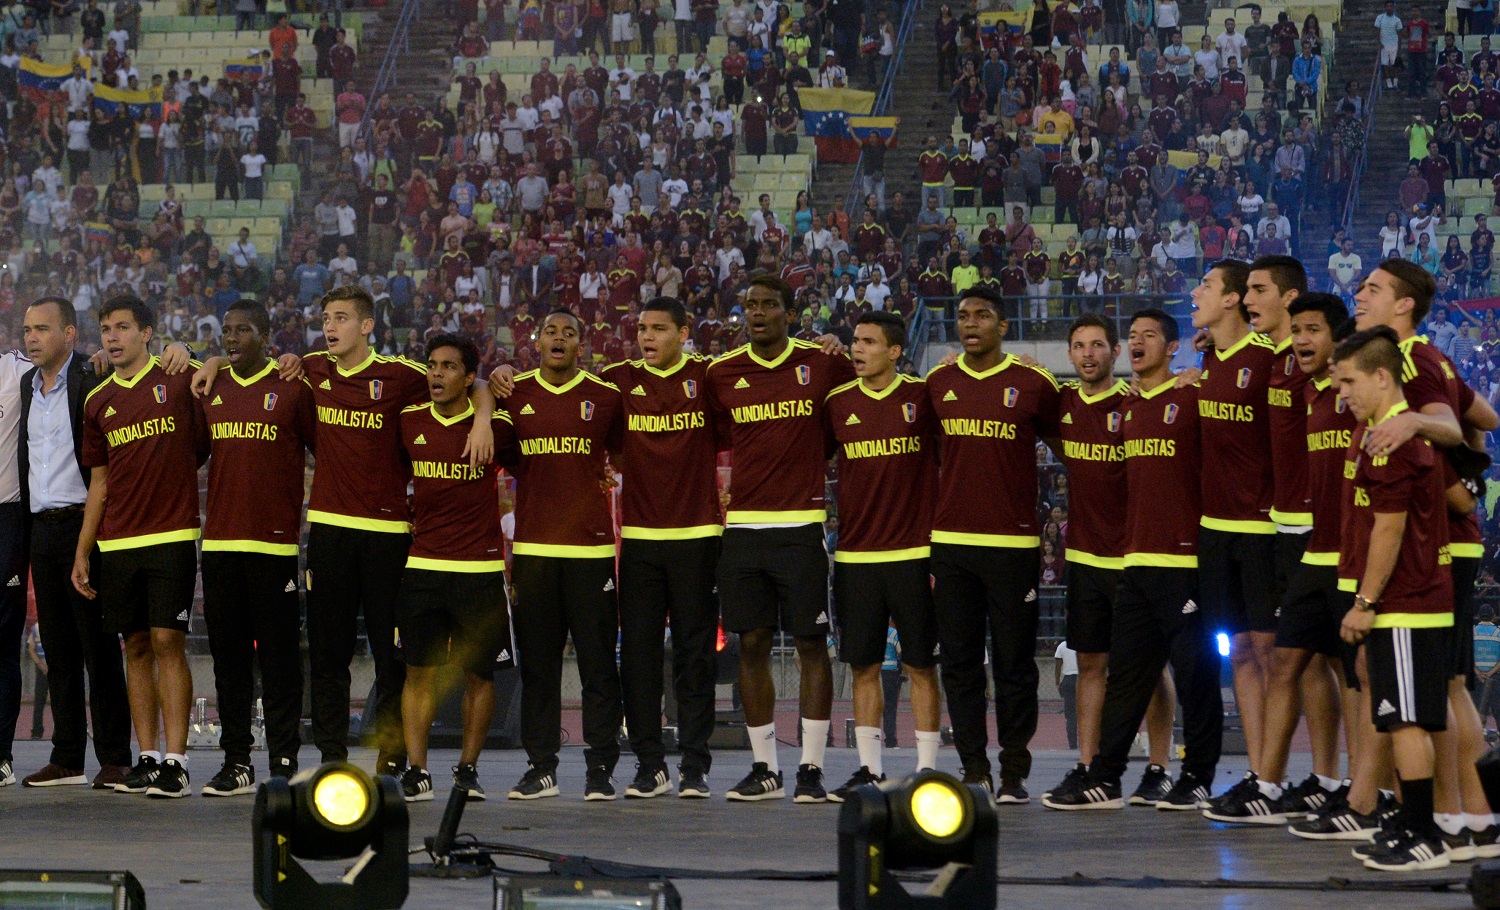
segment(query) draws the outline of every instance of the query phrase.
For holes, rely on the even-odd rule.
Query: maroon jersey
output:
[[[324,351],[307,354],[302,362],[313,391],[316,408],[318,454],[308,509],[308,521],[386,533],[408,533],[410,529],[406,492],[410,475],[402,455],[399,434],[399,416],[403,408],[429,400],[425,367],[409,359],[371,354],[360,365],[346,371],[333,356]]]
[[[154,356],[145,368],[127,381],[114,372],[90,392],[84,401],[82,458],[85,468],[105,467],[109,468],[109,493],[97,538],[100,551],[128,549],[178,541],[193,541],[199,538],[199,509],[197,469],[209,448],[201,410],[191,392],[191,371],[168,377]]]
[[[510,425],[497,424],[497,447],[514,445],[518,460],[513,472],[518,482],[514,554],[574,558],[614,557],[614,534],[608,495],[602,485],[607,476],[606,453],[619,449],[622,413],[619,389],[613,384],[580,370],[571,380],[557,387],[542,379],[538,370],[516,376],[514,390],[505,403]]]
[[[1308,381],[1305,387],[1307,471],[1312,527],[1301,562],[1311,565],[1338,566],[1341,530],[1345,459],[1350,446],[1356,421],[1330,378]]]
[[[1225,351],[1215,350],[1205,355],[1198,396],[1203,460],[1215,469],[1202,474],[1202,527],[1220,531],[1271,534],[1276,530],[1270,516],[1273,497],[1272,467],[1268,407],[1270,377],[1277,359],[1272,344],[1264,335],[1252,332]]]
[[[716,429],[723,430],[722,422],[713,420],[708,406],[707,375],[709,359],[696,355],[684,355],[677,365],[661,371],[640,360],[617,363],[605,368],[601,375],[620,389],[625,421],[621,450],[615,464],[623,474],[621,494],[622,539],[677,540],[716,536],[722,533],[722,515],[718,494]]]
[[[1307,412],[1304,389],[1308,384],[1308,375],[1299,368],[1289,337],[1274,348],[1274,359],[1268,387],[1270,448],[1274,472],[1273,505],[1268,517],[1277,525],[1299,531],[1311,525],[1307,440]]]
[[[1050,372],[1026,365],[1013,355],[1006,355],[999,364],[983,372],[974,371],[963,354],[954,365],[935,368],[927,378],[928,393],[943,435],[939,492],[932,534],[933,543],[1034,549],[1040,545],[1037,509],[1036,448],[1037,439],[1055,436],[1060,390]]]
[[[306,462],[304,450],[313,448],[315,425],[314,396],[307,380],[283,381],[270,361],[252,377],[243,378],[227,365],[219,369],[211,397],[198,398],[212,447],[202,548],[206,551],[231,551],[296,556],[299,551]]]
[[[709,365],[707,377],[711,406],[729,423],[734,459],[727,524],[771,524],[780,525],[820,523],[826,519],[825,489],[826,465],[822,411],[825,399],[834,388],[853,380],[853,366],[847,357],[826,355],[816,343],[790,338],[784,351],[773,360],[763,360],[746,344]]]
[[[1394,570],[1380,597],[1375,628],[1427,628],[1450,627],[1453,623],[1453,593],[1451,573],[1444,568],[1452,563],[1449,549],[1441,456],[1426,439],[1415,437],[1385,457],[1372,457],[1362,453],[1356,462],[1353,486],[1353,521],[1356,531],[1348,537],[1365,542],[1364,550],[1352,553],[1355,580],[1362,579],[1366,568],[1368,544],[1376,514],[1402,513],[1407,517]],[[1374,422],[1372,426],[1409,408],[1404,400]]]
[[[464,452],[475,416],[472,402],[456,417],[443,417],[431,402],[406,408],[399,417],[400,439],[412,473],[413,541],[406,564],[408,568],[450,572],[476,573],[501,572],[505,568],[495,467],[488,465],[473,468]],[[511,436],[501,426],[509,424],[509,418],[503,412],[494,414],[496,436]]]
[[[853,563],[885,562],[926,558],[930,555],[929,537],[937,486],[937,427],[924,382],[900,375],[882,391],[871,391],[860,379],[837,388],[827,397],[824,420],[839,456],[839,535],[835,561]]]
[[[1402,341],[1400,347],[1406,359],[1403,368],[1403,394],[1412,411],[1418,411],[1432,403],[1447,404],[1460,422],[1474,400],[1475,392],[1459,378],[1450,360],[1429,342],[1425,336],[1413,336]],[[1449,513],[1450,555],[1461,558],[1483,558],[1483,544],[1477,517],[1474,513],[1460,515]],[[1449,486],[1459,481],[1445,458],[1441,458],[1440,468]]]
[[[1077,381],[1064,384],[1060,394],[1058,433],[1062,441],[1062,458],[1067,468],[1070,491],[1066,555],[1067,561],[1108,569],[1122,569],[1126,530],[1120,520],[1126,509],[1126,475],[1123,444],[1123,401],[1130,388],[1122,379],[1096,396],[1085,395]]]
[[[1200,480],[1202,457],[1198,386],[1177,389],[1173,378],[1124,402],[1123,432],[1127,495],[1124,566],[1147,567],[1197,568],[1198,527],[1201,513]]]

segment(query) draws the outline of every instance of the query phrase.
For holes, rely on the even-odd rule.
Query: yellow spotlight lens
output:
[[[918,786],[911,796],[911,810],[912,818],[920,829],[931,837],[939,839],[950,837],[962,826],[965,816],[965,807],[961,796],[950,786],[934,781],[927,781]]]
[[[345,771],[336,771],[320,778],[314,788],[313,803],[319,814],[330,824],[341,827],[348,827],[363,818],[369,806],[369,793],[361,781]]]

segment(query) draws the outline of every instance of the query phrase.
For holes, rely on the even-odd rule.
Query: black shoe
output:
[[[1162,765],[1150,764],[1144,773],[1139,785],[1127,801],[1130,806],[1154,806],[1171,792],[1174,782],[1172,777]]]
[[[410,766],[402,773],[400,781],[403,794],[406,802],[430,801],[434,799],[433,786],[431,776],[427,770],[416,766]]]
[[[1480,831],[1470,831],[1470,835],[1474,849],[1474,859],[1488,859],[1500,857],[1500,824],[1493,824]]]
[[[625,798],[630,799],[648,799],[670,792],[671,788],[670,778],[666,768],[662,766],[651,768],[638,765],[637,774],[625,791]]]
[[[474,764],[459,764],[452,768],[454,788],[465,791],[467,800],[472,801],[483,801],[488,797],[478,779],[477,768]]]
[[[148,797],[163,798],[179,798],[191,795],[190,781],[187,769],[175,759],[166,759],[161,765],[158,773],[145,791]]]
[[[865,766],[861,766],[844,785],[828,793],[827,798],[829,802],[842,803],[859,787],[866,785],[875,785],[883,782],[887,779],[884,774],[876,776]]]
[[[381,753],[378,757],[375,767],[375,775],[380,776],[392,776],[401,779],[407,767],[407,758],[403,755]]]
[[[1204,801],[1203,809],[1215,809],[1232,800],[1247,799],[1254,792],[1258,792],[1258,776],[1253,772],[1247,771],[1243,778],[1230,788],[1217,796],[1211,796]]]
[[[13,764],[9,759],[0,763],[0,788],[14,785],[16,780],[13,769]],[[33,739],[40,738],[34,735]]]
[[[1282,806],[1289,819],[1297,816],[1310,817],[1324,808],[1338,791],[1325,790],[1316,774],[1310,774],[1307,778],[1283,793]],[[1340,790],[1346,790],[1346,786],[1341,786]]]
[[[1256,787],[1237,787],[1226,794],[1227,798],[1202,810],[1203,817],[1215,821],[1236,824],[1279,826],[1287,824],[1288,817],[1279,798],[1273,799]]]
[[[613,801],[617,796],[610,770],[607,766],[600,765],[587,769],[584,801]]]
[[[1289,826],[1289,833],[1302,839],[1330,841],[1370,841],[1380,828],[1375,816],[1360,814],[1344,804],[1319,813],[1306,820],[1294,822]]]
[[[508,798],[515,800],[532,800],[560,796],[555,771],[544,771],[531,766],[520,780],[508,793]]]
[[[677,791],[679,798],[706,799],[712,795],[707,779],[707,774],[693,767],[679,766],[679,778]]]
[[[270,764],[270,777],[275,778],[289,779],[298,773],[298,764],[295,757],[280,757],[271,759]]]
[[[801,764],[798,768],[794,793],[794,802],[806,804],[828,802],[828,794],[822,783],[822,768],[809,764]]]
[[[161,768],[160,764],[155,758],[148,756],[141,756],[124,780],[114,786],[115,791],[125,793],[145,793],[160,772]]]
[[[1405,831],[1400,838],[1391,844],[1385,852],[1372,855],[1364,860],[1364,867],[1380,871],[1427,871],[1445,868],[1451,864],[1452,860],[1441,839]]]
[[[1472,862],[1476,857],[1476,850],[1469,830],[1465,827],[1455,834],[1449,834],[1439,829],[1439,837],[1449,857],[1452,862]]]
[[[1166,795],[1157,801],[1155,808],[1160,811],[1191,811],[1199,809],[1202,802],[1209,797],[1209,789],[1193,773],[1184,771]]]
[[[784,798],[783,778],[780,772],[771,772],[767,763],[755,761],[749,774],[726,794],[726,799],[730,801],[758,801]]]
[[[982,770],[965,768],[962,777],[961,782],[966,785],[974,784],[980,786],[990,795],[992,800],[994,796],[994,783],[988,770]]]
[[[1069,782],[1043,796],[1042,803],[1046,808],[1063,811],[1123,809],[1125,804],[1121,795],[1122,791],[1118,782],[1103,782],[1086,776],[1082,779]]]
[[[1044,800],[1055,793],[1060,792],[1065,792],[1070,788],[1088,779],[1088,768],[1080,762],[1066,774],[1057,786],[1044,792],[1042,796]]]
[[[995,801],[997,805],[1023,805],[1030,803],[1030,796],[1022,781],[1015,781],[1007,782],[1002,780],[999,788],[995,794]]]
[[[218,773],[203,787],[202,795],[206,797],[228,797],[253,793],[256,789],[254,768],[245,764],[226,762]]]

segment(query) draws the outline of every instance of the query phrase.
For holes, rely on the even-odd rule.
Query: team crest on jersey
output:
[[[383,382],[380,380],[371,380],[369,384],[369,393],[372,400],[380,400],[383,390]]]
[[[1118,412],[1110,412],[1107,416],[1107,428],[1110,433],[1114,433],[1119,431],[1122,424],[1121,414]]]
[[[1249,368],[1242,368],[1237,372],[1236,383],[1237,387],[1241,389],[1246,389],[1250,381],[1252,370]]]
[[[902,411],[904,419],[908,423],[913,423],[917,414],[917,408],[915,403],[908,402],[902,405]]]
[[[1173,424],[1178,416],[1179,408],[1177,404],[1168,404],[1165,409],[1163,420],[1165,424]]]
[[[697,396],[697,381],[689,379],[684,381],[682,385],[686,397],[694,400]]]
[[[263,406],[265,410],[270,411],[274,410],[278,397],[278,393],[267,393],[264,397]]]
[[[806,365],[797,365],[796,372],[797,381],[802,385],[808,385],[810,382],[810,367]]]
[[[1335,409],[1337,414],[1344,414],[1348,406],[1345,400],[1340,396],[1336,398]]]
[[[153,395],[158,404],[162,404],[166,402],[166,387],[164,384],[160,384],[153,387]]]
[[[582,401],[580,407],[580,415],[582,420],[587,421],[591,421],[595,408],[595,404],[591,401]]]
[[[1018,389],[1014,387],[1009,387],[1004,390],[1003,397],[1004,405],[1009,408],[1014,407],[1018,401],[1019,393]]]
[[[1288,376],[1292,375],[1295,364],[1295,358],[1289,355],[1285,360],[1284,367],[1284,374]]]

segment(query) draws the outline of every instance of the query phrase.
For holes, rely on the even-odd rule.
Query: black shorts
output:
[[[1338,567],[1304,564],[1292,576],[1280,610],[1275,643],[1275,647],[1304,650],[1340,660],[1344,670],[1345,686],[1352,688],[1358,687],[1353,662],[1356,651],[1341,639],[1340,630],[1343,619],[1353,604],[1353,593],[1338,590]]]
[[[1066,633],[1068,646],[1076,652],[1106,654],[1110,651],[1113,610],[1122,573],[1120,569],[1106,569],[1081,563],[1072,563],[1069,567],[1066,594]]]
[[[721,553],[716,575],[724,629],[735,634],[765,628],[778,629],[795,637],[825,636],[829,629],[828,562],[821,525],[811,524],[788,528],[727,528],[723,536]]]
[[[1276,605],[1273,596],[1276,535],[1229,532],[1200,527],[1198,556],[1201,600],[1210,628],[1233,635],[1245,632],[1274,632],[1276,628]]]
[[[477,675],[490,677],[495,669],[514,665],[509,622],[509,606],[503,571],[475,573],[441,571],[408,567],[402,575],[398,612],[398,628],[403,658],[407,665],[421,667],[438,666],[451,663]]]
[[[1275,537],[1274,561],[1273,565],[1274,577],[1272,583],[1271,602],[1278,612],[1285,603],[1285,597],[1300,566],[1302,558],[1310,533],[1295,534],[1278,531]]]
[[[1452,630],[1448,628],[1378,628],[1372,630],[1366,640],[1372,721],[1382,733],[1400,724],[1414,724],[1434,733],[1445,730],[1448,708],[1448,688]]]
[[[197,563],[197,547],[194,541],[174,541],[149,546],[106,551],[101,554],[99,596],[103,602],[102,613],[104,631],[125,634],[157,628],[188,632],[196,585]]]
[[[836,562],[834,569],[834,594],[840,659],[856,668],[879,664],[884,660],[888,627],[894,623],[901,646],[901,662],[918,670],[934,667],[937,638],[928,558],[889,562]]]
[[[1454,626],[1450,637],[1453,652],[1452,667],[1452,676],[1464,678],[1466,686],[1471,692],[1475,690],[1477,682],[1474,665],[1474,600],[1475,586],[1480,559],[1472,557],[1452,557],[1451,567],[1454,595]]]

